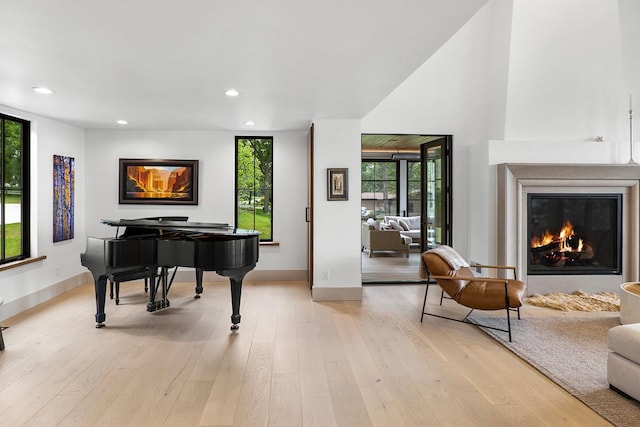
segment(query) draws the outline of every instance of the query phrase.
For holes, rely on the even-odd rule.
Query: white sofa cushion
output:
[[[404,228],[397,222],[393,220],[390,220],[388,223],[391,229],[400,231],[404,231]]]
[[[418,230],[422,227],[421,226],[420,216],[414,216],[410,217],[406,217],[404,220],[408,225],[410,230]]]
[[[414,242],[419,242],[421,237],[421,233],[420,230],[410,230],[408,231],[401,231],[401,234],[412,238]]]
[[[408,227],[408,230],[420,230],[421,225],[420,222],[420,216],[411,216],[407,217],[395,216],[385,216],[383,221],[387,223],[391,220],[398,222],[401,220],[405,222]]]
[[[607,334],[608,348],[622,356],[636,363],[640,364],[640,323],[636,323],[634,324],[621,325],[610,329]]]

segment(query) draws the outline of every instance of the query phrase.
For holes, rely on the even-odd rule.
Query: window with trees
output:
[[[421,162],[417,161],[407,161],[407,216],[421,216],[421,207],[420,203],[421,199]]]
[[[256,230],[260,232],[260,241],[273,241],[273,137],[236,137],[236,228]]]
[[[398,209],[397,184],[399,179],[397,162],[393,161],[362,161],[361,179],[362,191],[362,211],[361,215],[363,219],[371,218],[380,219],[387,215],[398,215]]]
[[[0,196],[0,263],[7,263],[29,257],[29,160],[30,122],[21,119],[0,114],[0,147],[2,160],[0,178],[2,182]]]

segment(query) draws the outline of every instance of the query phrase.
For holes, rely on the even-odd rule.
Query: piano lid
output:
[[[196,222],[164,220],[148,219],[121,219],[117,220],[101,219],[101,223],[116,227],[132,227],[165,230],[188,232],[197,233],[228,234],[251,235],[256,235],[261,234],[257,231],[253,230],[236,229],[226,223],[218,223]]]

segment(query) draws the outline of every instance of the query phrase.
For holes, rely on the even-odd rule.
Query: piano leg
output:
[[[230,276],[230,281],[232,301],[232,309],[231,322],[232,320],[231,330],[239,329],[239,325],[241,318],[240,311],[239,313],[241,295],[242,285],[242,278],[238,279]]]
[[[101,276],[95,279],[95,286],[96,308],[96,313],[95,317],[96,321],[96,328],[100,328],[104,326],[104,323],[106,319],[105,308],[106,290],[107,276]]]
[[[238,270],[229,270],[215,271],[220,275],[227,277],[230,279],[232,305],[232,309],[231,322],[232,320],[231,330],[235,330],[239,329],[239,324],[241,319],[240,310],[240,306],[242,285],[242,281],[245,275],[256,266],[249,267]]]
[[[168,299],[168,291],[169,287],[167,279],[168,279],[168,267],[160,267],[160,274],[154,284],[152,284],[151,292],[150,301],[147,305],[147,311],[152,312],[169,307],[171,302]],[[155,300],[158,295],[158,289],[161,285],[161,299]]]
[[[203,269],[199,268],[195,268],[196,280],[196,286],[195,290],[196,294],[194,297],[195,299],[199,299],[200,295],[203,291],[203,284],[202,286],[203,280]]]

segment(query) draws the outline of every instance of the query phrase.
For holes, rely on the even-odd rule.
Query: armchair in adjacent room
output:
[[[469,323],[468,318],[474,309],[483,310],[506,310],[507,329],[496,328],[476,323],[472,323],[478,326],[508,332],[510,342],[511,340],[511,326],[510,311],[516,311],[518,319],[520,319],[520,310],[527,286],[522,281],[516,280],[516,274],[515,267],[506,266],[474,265],[474,267],[512,270],[514,279],[478,277],[474,274],[470,266],[453,248],[443,245],[422,253],[419,273],[420,277],[427,280],[421,319],[421,323],[425,314],[442,318]],[[442,305],[444,294],[459,304],[471,309],[463,319],[455,319],[426,312],[428,290],[432,279],[441,287],[440,305]]]
[[[405,236],[396,230],[386,229],[382,229],[379,224],[363,223],[362,225],[361,246],[362,250],[368,251],[369,257],[373,256],[374,252],[379,251],[395,251],[403,254],[408,258],[410,247],[412,241],[411,237]]]

